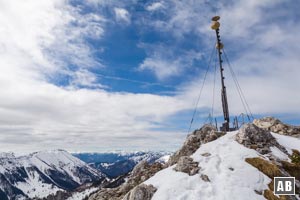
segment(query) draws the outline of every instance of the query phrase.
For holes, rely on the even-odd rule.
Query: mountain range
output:
[[[171,152],[159,151],[161,152],[141,151],[134,152],[119,152],[97,153],[82,153],[72,154],[76,157],[82,160],[87,163],[91,166],[106,174],[110,178],[115,178],[122,175],[126,174],[132,170],[138,163],[144,160],[149,163],[158,162],[162,162],[162,163],[166,162]]]
[[[144,160],[150,163],[155,161],[164,162],[167,157],[168,152],[139,152],[87,153],[83,153],[71,154],[64,150],[54,150],[50,151],[44,151],[32,153],[28,155],[16,156],[12,153],[0,153],[0,200],[38,199],[74,199],[73,196],[80,199],[92,192],[98,187],[106,186],[109,187],[115,187],[125,182],[126,174],[130,172],[140,161]]]
[[[63,150],[56,150],[52,151],[37,152],[24,156],[17,157],[12,153],[0,153],[0,200],[13,199],[31,199],[36,197],[41,198],[45,197],[58,191],[71,191],[83,184],[86,183],[98,181],[102,181],[107,177],[103,173],[91,167],[84,162]]]
[[[89,153],[71,154],[63,150],[37,152],[24,156],[16,156],[12,153],[0,153],[0,200],[36,199],[51,200],[161,200],[175,199],[196,200],[200,199],[209,200],[238,199],[255,200],[300,200],[300,127],[285,124],[271,116],[260,119],[256,119],[251,123],[245,124],[237,130],[229,132],[218,131],[214,125],[207,124],[188,135],[181,148],[170,156],[167,152],[97,153]],[[295,187],[296,195],[283,196],[274,194],[274,177],[295,177]]]

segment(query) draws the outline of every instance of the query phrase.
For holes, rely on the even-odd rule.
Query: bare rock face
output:
[[[136,190],[136,195],[130,195],[126,193],[131,192],[132,192],[133,187],[134,188],[151,177],[157,172],[163,169],[164,168],[162,164],[161,163],[157,163],[149,164],[145,161],[141,161],[138,165],[137,164],[129,176],[127,182],[116,188],[103,188],[101,189],[97,192],[89,197],[89,200],[119,200],[124,199],[126,194],[127,196],[126,198],[133,199],[137,200],[139,198],[135,197],[135,196],[139,194],[145,194],[143,193],[144,189],[144,185],[143,187],[137,187]],[[148,196],[148,193],[144,193],[147,194]],[[151,190],[147,191],[148,192]]]
[[[145,161],[143,161],[136,165],[136,166],[131,173],[127,182],[127,184],[134,185],[141,184],[139,183],[143,182],[151,177],[157,172],[163,169],[164,167],[161,163],[157,163],[149,164]]]
[[[275,146],[285,153],[287,153],[286,149],[277,142],[275,138],[271,135],[270,131],[260,128],[255,125],[251,123],[250,123],[243,125],[239,130],[236,136],[236,141],[241,144],[248,148],[254,149],[257,151],[262,154],[266,154],[271,152],[270,148],[271,146]]]
[[[199,172],[200,168],[198,165],[198,162],[194,162],[192,158],[187,156],[183,156],[181,157],[180,157],[174,170],[177,171],[183,172],[189,174],[191,176],[197,174]]]
[[[133,189],[124,196],[123,200],[151,200],[152,197],[155,192],[156,192],[157,188],[156,188],[152,185],[140,184]]]
[[[200,146],[200,145],[214,140],[224,135],[226,133],[222,132],[218,132],[216,128],[209,124],[207,124],[198,130],[195,130],[193,133],[188,135],[186,140],[180,150],[179,150],[174,154],[171,156],[168,162],[168,167],[177,163],[180,157],[185,156],[189,156],[193,154]]]
[[[300,135],[300,127],[298,126],[294,126],[282,123],[281,121],[273,117],[265,117],[261,119],[255,119],[253,122],[254,124],[260,128],[262,128],[270,131],[276,133],[284,135],[294,136],[299,137]]]

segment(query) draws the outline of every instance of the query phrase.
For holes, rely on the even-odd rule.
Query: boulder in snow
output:
[[[200,177],[203,181],[208,182],[210,182],[210,180],[208,176],[204,174],[201,174]]]
[[[241,144],[242,144],[246,147],[254,149],[257,151],[262,154],[266,154],[271,152],[270,148],[271,146],[275,146],[283,152],[287,153],[286,149],[277,142],[275,138],[271,135],[270,131],[260,128],[255,125],[251,123],[249,123],[244,125],[241,127],[236,135],[236,141]]]
[[[124,196],[123,200],[151,200],[151,199],[153,195],[156,191],[157,189],[152,185],[151,185],[142,184],[137,186],[129,192]]]
[[[183,156],[181,157],[180,157],[174,170],[177,171],[183,172],[189,174],[191,176],[197,174],[199,172],[200,168],[198,165],[198,162],[194,162],[192,158],[187,156]]]

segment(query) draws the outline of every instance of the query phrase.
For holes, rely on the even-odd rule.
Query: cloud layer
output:
[[[297,91],[300,85],[299,50],[299,40],[296,36],[300,33],[300,26],[295,15],[299,15],[296,8],[282,1],[258,1],[244,2],[240,1],[210,4],[205,1],[175,1],[153,2],[143,5],[143,12],[132,9],[138,3],[133,1],[128,4],[115,1],[109,3],[98,0],[87,1],[87,5],[99,10],[85,10],[83,5],[79,6],[70,1],[56,0],[47,2],[35,0],[23,1],[0,1],[0,64],[1,68],[0,79],[0,151],[28,152],[52,148],[62,148],[72,151],[100,151],[120,149],[174,149],[179,146],[186,134],[185,130],[188,125],[203,78],[209,55],[214,42],[214,34],[209,28],[209,20],[217,9],[221,16],[221,31],[227,52],[230,57],[238,78],[253,112],[258,115],[272,114],[293,119],[299,118],[300,108],[300,95]],[[153,75],[157,81],[168,84],[181,77],[181,82],[175,86],[176,90],[168,91],[164,94],[150,93],[115,91],[103,82],[97,75],[97,70],[112,70],[98,54],[107,47],[95,46],[95,41],[101,40],[113,25],[134,26],[136,31],[141,35],[150,30],[165,39],[153,43],[137,40],[137,46],[145,52],[145,58],[136,66],[131,67],[138,74]],[[204,119],[211,108],[214,77],[211,69],[200,101],[198,118]],[[226,73],[229,101],[231,114],[237,114],[244,112],[228,72]],[[218,86],[215,90],[215,116],[221,116]],[[104,14],[104,7],[111,11]],[[191,40],[190,48],[184,47]]]

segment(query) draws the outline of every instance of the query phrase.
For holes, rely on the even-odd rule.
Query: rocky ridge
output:
[[[236,141],[248,148],[254,149],[260,153],[262,154],[266,154],[271,152],[270,146],[271,147],[276,147],[282,151],[282,152],[287,153],[287,150],[277,142],[275,138],[271,135],[270,131],[260,128],[257,126],[251,123],[247,124],[246,124],[240,128],[236,136]]]
[[[208,124],[188,135],[186,140],[181,148],[171,156],[168,162],[164,165],[159,165],[156,163],[150,165],[144,162],[137,165],[130,175],[127,182],[117,188],[107,189],[101,189],[88,198],[91,200],[104,200],[108,199],[117,200],[131,200],[170,199],[173,194],[174,198],[171,199],[180,199],[177,193],[174,193],[174,189],[183,192],[181,196],[188,200],[190,196],[196,195],[201,193],[205,199],[219,199],[225,197],[216,193],[206,192],[208,185],[221,184],[221,188],[234,187],[234,190],[238,190],[239,185],[229,186],[222,186],[222,182],[214,180],[219,177],[228,176],[239,181],[247,181],[239,183],[241,186],[253,183],[253,186],[247,186],[248,190],[248,194],[242,198],[249,199],[257,199],[280,200],[295,200],[300,198],[300,196],[275,196],[273,193],[273,178],[276,176],[291,176],[296,178],[296,193],[300,193],[300,143],[297,138],[298,136],[298,131],[297,127],[289,125],[280,126],[280,121],[272,118],[264,118],[244,125],[237,132],[230,132],[226,134],[218,131],[214,126]],[[198,186],[188,186],[194,188],[186,194],[184,188],[188,185],[183,185],[177,188],[172,188],[173,183],[175,185],[185,184],[184,180],[192,180]],[[246,175],[251,174],[249,178],[245,177],[234,177],[233,174],[238,174],[245,169],[249,170],[242,174]],[[251,181],[258,173],[260,173],[258,180]],[[292,141],[296,143],[291,146],[287,141]],[[191,192],[199,186],[199,191]],[[270,131],[278,132],[278,136]],[[229,193],[226,195],[236,195],[232,190],[233,194]],[[171,188],[168,194],[166,188]],[[172,177],[177,173],[177,178]],[[251,193],[250,187],[254,187]],[[189,184],[192,182],[188,181],[185,183]],[[221,166],[226,168],[221,170]],[[236,156],[233,160],[232,156]],[[208,194],[212,195],[204,197]],[[222,165],[222,162],[227,163]]]
[[[171,166],[177,163],[181,157],[186,156],[191,156],[200,146],[200,145],[214,140],[224,135],[226,133],[217,131],[216,127],[211,125],[212,124],[205,124],[204,126],[188,135],[182,147],[171,156],[168,162],[168,166]]]
[[[299,195],[300,191],[300,152],[294,148],[291,155],[286,149],[286,148],[279,144],[274,136],[267,129],[276,130],[280,130],[280,134],[285,135],[289,135],[294,132],[288,131],[292,129],[274,129],[274,127],[278,127],[280,121],[273,118],[264,118],[261,120],[254,120],[256,124],[264,125],[264,128],[260,128],[253,123],[245,124],[237,133],[235,138],[237,142],[243,145],[248,148],[254,149],[264,156],[266,153],[269,160],[264,159],[260,157],[250,158],[246,158],[245,161],[256,168],[273,180],[268,184],[269,189],[264,190],[262,193],[266,199],[273,200],[294,200],[298,199],[294,196],[282,196],[278,197],[273,194],[274,189],[273,186],[274,185],[273,178],[276,177],[295,177],[296,183],[296,190]],[[273,154],[272,153],[271,147],[276,147],[277,148],[291,159],[291,162],[284,160],[280,159]],[[272,123],[268,122],[267,123],[264,121],[270,121],[271,119]]]
[[[287,135],[296,137],[300,137],[300,126],[295,126],[283,123],[280,120],[273,117],[263,117],[265,118],[258,119],[254,119],[253,124],[254,124],[258,127],[272,132],[284,135]]]
[[[128,177],[126,183],[122,184],[122,185],[115,188],[102,188],[98,191],[90,196],[88,199],[91,200],[116,200],[127,199],[142,199],[144,200],[144,197],[151,197],[150,193],[154,193],[155,189],[151,186],[137,186],[141,183],[145,181],[151,177],[157,172],[163,169],[164,168],[163,164],[157,162],[152,164],[147,163],[146,161],[142,161],[135,167]]]
[[[260,173],[269,178],[260,179],[261,183],[253,183],[257,189],[253,189],[254,194],[249,194],[249,198],[256,195],[256,199],[281,200],[295,200],[300,197],[290,196],[275,196],[273,193],[273,178],[276,176],[289,176],[296,177],[296,192],[300,193],[300,155],[299,150],[287,148],[290,144],[286,144],[279,140],[275,133],[270,132],[277,132],[285,137],[290,136],[297,137],[297,127],[288,125],[283,127],[288,127],[278,129],[280,120],[273,120],[272,126],[267,126],[264,119],[254,121],[255,123],[246,124],[237,131],[226,134],[217,131],[215,127],[211,125],[205,125],[188,136],[182,147],[173,155],[170,158],[168,162],[158,174],[148,179],[148,177],[142,179],[147,181],[139,183],[135,182],[135,186],[124,195],[119,196],[117,199],[130,199],[141,200],[160,199],[162,198],[160,190],[165,187],[161,185],[169,183],[165,179],[163,174],[178,173],[182,173],[187,175],[187,177],[197,177],[204,182],[210,184],[215,184],[216,173],[213,177],[206,165],[209,160],[214,159],[218,162],[214,164],[220,165],[221,160],[217,159],[222,151],[227,151],[226,149],[222,150],[223,146],[233,145],[235,148],[242,148],[237,145],[238,144],[243,146],[250,150],[243,150],[247,156],[241,162],[245,163],[242,165],[249,165],[256,169]],[[197,152],[203,145],[216,143],[221,152],[217,152],[211,147],[204,151]],[[232,163],[233,165],[227,168],[228,172],[224,173],[239,173],[244,167],[240,169]],[[224,135],[227,137],[228,142],[221,142]],[[239,154],[239,151],[229,151],[232,155]],[[157,180],[164,180],[158,188]],[[214,166],[218,172],[220,167],[219,166]],[[250,151],[252,156],[248,153],[245,151]],[[257,184],[262,186],[258,188]],[[202,190],[206,187],[198,189]],[[189,192],[185,197],[189,196]]]

